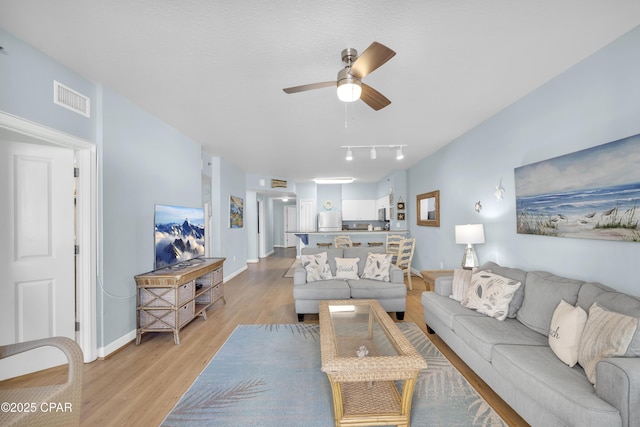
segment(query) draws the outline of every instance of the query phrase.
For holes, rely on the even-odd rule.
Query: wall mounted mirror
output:
[[[439,206],[439,190],[416,195],[417,215],[417,225],[426,226],[432,226],[439,227],[440,223]]]

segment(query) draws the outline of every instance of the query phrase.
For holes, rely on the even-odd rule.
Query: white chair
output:
[[[401,235],[396,235],[388,234],[386,240],[386,253],[393,255],[392,259],[394,263],[397,259],[398,254],[400,245],[405,236]]]
[[[334,246],[337,248],[343,248],[352,247],[353,245],[351,240],[349,236],[345,235],[339,235],[334,238]]]
[[[411,269],[411,264],[414,252],[415,246],[415,238],[404,238],[400,244],[397,259],[396,264],[403,272],[407,274],[408,280],[409,290],[412,290]]]

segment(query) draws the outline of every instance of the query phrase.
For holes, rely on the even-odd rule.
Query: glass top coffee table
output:
[[[409,426],[413,391],[419,371],[427,367],[427,363],[411,344],[376,300],[331,300],[320,302],[319,308],[322,369],[327,375],[331,385],[333,397],[335,426],[365,426],[388,425]]]

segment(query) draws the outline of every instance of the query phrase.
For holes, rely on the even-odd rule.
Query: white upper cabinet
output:
[[[376,200],[342,200],[342,217],[343,221],[370,221],[377,220]]]

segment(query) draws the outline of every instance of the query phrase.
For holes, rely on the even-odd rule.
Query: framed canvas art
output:
[[[243,228],[243,217],[244,203],[243,198],[236,196],[230,195],[230,228]]]

